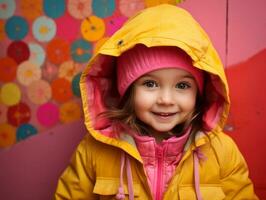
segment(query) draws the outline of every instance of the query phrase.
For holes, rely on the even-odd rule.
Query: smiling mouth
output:
[[[154,115],[162,117],[169,117],[174,115],[178,112],[170,113],[156,112],[152,112]]]

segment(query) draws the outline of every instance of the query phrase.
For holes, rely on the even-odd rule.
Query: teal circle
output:
[[[75,75],[72,81],[72,90],[74,95],[78,97],[79,97],[81,96],[79,83],[80,81],[81,73],[80,73],[76,75]]]
[[[115,5],[115,0],[93,0],[92,5],[93,11],[96,16],[103,18],[113,15],[116,6]]]
[[[41,42],[47,42],[53,39],[56,33],[56,24],[53,19],[49,18],[45,16],[40,16],[42,17],[38,17],[34,22],[32,28],[33,34],[36,39]],[[46,31],[46,32],[43,33],[39,31],[43,29],[42,27],[45,27]]]
[[[8,19],[5,25],[5,30],[7,34],[8,37],[12,40],[22,40],[27,34],[29,29],[27,21],[22,17],[18,16],[12,16],[12,17]]]
[[[16,7],[15,1],[13,0],[0,0],[0,6],[3,8],[0,8],[0,19],[7,19],[13,15],[15,11]]]
[[[65,11],[66,7],[65,2],[65,0],[44,0],[43,3],[44,13],[48,16],[55,19],[56,18],[57,18],[63,15]]]
[[[33,125],[29,124],[25,123],[27,124],[24,124],[20,125],[17,129],[16,135],[17,141],[20,141],[25,139],[33,135],[37,134],[38,131],[37,130]]]
[[[74,41],[71,46],[71,55],[73,60],[79,63],[84,63],[88,62],[88,61],[91,57],[92,47],[91,43],[83,39],[79,39],[75,41]],[[82,49],[84,53],[80,55],[77,53],[77,49]]]

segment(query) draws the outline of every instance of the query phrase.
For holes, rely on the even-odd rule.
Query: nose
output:
[[[170,90],[172,89],[162,89],[159,93],[157,100],[158,105],[159,104],[166,105],[173,105],[175,101],[174,99],[174,95],[173,91]]]

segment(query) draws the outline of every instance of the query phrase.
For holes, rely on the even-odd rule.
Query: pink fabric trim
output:
[[[184,145],[188,139],[189,135],[191,129],[189,128],[186,133],[182,136],[177,138],[178,137],[172,137],[167,140],[163,140],[160,144],[156,144],[154,137],[144,136],[134,136],[135,141],[138,149],[143,160],[144,166],[145,171],[147,175],[148,181],[152,194],[154,198],[161,199],[165,190],[167,189],[168,184],[172,177],[175,171],[176,167],[181,159]]]

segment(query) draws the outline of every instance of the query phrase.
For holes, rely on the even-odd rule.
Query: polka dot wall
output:
[[[82,112],[79,85],[79,79],[82,71],[91,57],[104,42],[131,16],[141,9],[163,3],[177,4],[180,1],[174,0],[54,0],[0,0],[0,42],[1,46],[0,51],[0,148],[9,147],[20,141],[45,131],[59,125],[73,122],[82,118]]]

